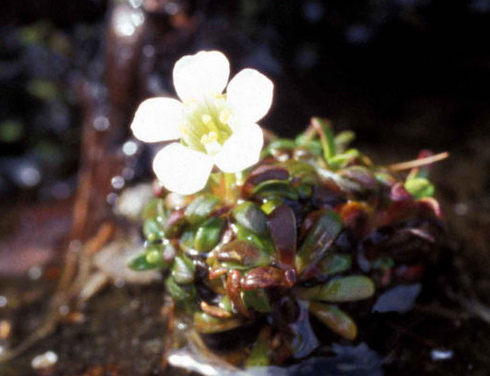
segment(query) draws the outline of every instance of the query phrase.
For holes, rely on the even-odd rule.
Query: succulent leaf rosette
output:
[[[435,158],[425,151],[412,163],[410,172],[402,178],[397,169],[377,166],[356,149],[348,148],[354,134],[345,131],[335,136],[328,122],[317,118],[295,139],[269,138],[264,143],[262,131],[256,122],[264,116],[271,105],[273,86],[268,78],[248,68],[235,75],[222,95],[229,76],[229,64],[222,53],[211,51],[183,57],[174,67],[174,84],[182,102],[167,98],[150,99],[142,103],[135,116],[132,128],[136,137],[149,142],[176,140],[158,152],[153,165],[158,182],[155,197],[145,210],[143,232],[146,239],[144,252],[128,263],[135,270],[162,269],[174,316],[175,349],[190,342],[204,353],[220,354],[231,364],[243,367],[286,363],[311,356],[320,348],[334,341],[355,341],[360,335],[355,319],[373,310],[384,312],[398,309],[390,299],[398,287],[409,288],[412,301],[416,298],[426,266],[437,257],[443,227],[439,205],[433,197],[434,189],[427,176],[427,162]]]

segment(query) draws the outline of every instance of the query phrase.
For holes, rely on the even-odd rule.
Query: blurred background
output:
[[[304,127],[312,115],[332,118],[336,129],[354,129],[361,144],[371,145],[378,144],[384,149],[396,142],[399,159],[410,158],[421,148],[471,153],[475,146],[463,143],[476,134],[478,139],[488,133],[489,122],[490,50],[486,38],[490,33],[490,0],[449,1],[425,0],[306,1],[244,0],[223,2],[210,0],[133,0],[109,2],[102,0],[40,0],[33,3],[27,0],[5,0],[0,16],[0,196],[5,197],[28,191],[36,198],[46,199],[68,195],[75,185],[74,176],[78,166],[81,133],[82,107],[76,86],[80,78],[101,84],[101,90],[117,90],[112,76],[104,73],[107,65],[112,69],[124,64],[122,60],[139,60],[138,68],[129,68],[127,81],[134,81],[120,87],[131,92],[114,94],[109,98],[112,105],[119,100],[127,106],[126,117],[117,126],[126,127],[136,104],[145,97],[174,92],[169,78],[173,64],[181,55],[204,49],[221,49],[230,57],[235,72],[246,66],[257,68],[272,78],[277,87],[274,107],[262,124],[282,136],[292,136]],[[122,46],[117,57],[108,55],[108,43]],[[117,36],[107,37],[106,24],[112,19]],[[119,142],[129,134],[122,128]],[[110,126],[100,120],[99,129]]]
[[[145,98],[158,95],[173,95],[171,72],[175,61],[183,55],[206,49],[220,49],[230,58],[233,74],[245,67],[254,67],[272,78],[276,87],[273,107],[261,125],[281,136],[293,136],[305,128],[311,116],[330,117],[336,131],[351,129],[357,133],[356,146],[382,165],[413,159],[421,149],[451,152],[451,158],[435,166],[433,178],[459,253],[457,261],[468,274],[470,287],[484,301],[490,302],[490,255],[490,43],[490,0],[331,0],[238,0],[234,1],[200,0],[3,0],[0,15],[0,259],[0,276],[16,277],[27,273],[35,263],[46,263],[56,255],[49,249],[53,240],[65,236],[69,229],[71,209],[78,182],[84,181],[83,167],[95,163],[101,168],[93,183],[100,202],[108,205],[123,187],[151,174],[147,169],[150,153],[132,140],[128,128],[136,106]],[[49,231],[39,223],[53,223]],[[13,249],[17,252],[16,261],[11,263]]]

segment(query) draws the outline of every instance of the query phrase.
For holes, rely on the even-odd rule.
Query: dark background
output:
[[[414,159],[420,149],[451,152],[450,158],[434,166],[432,178],[447,219],[449,236],[454,242],[452,263],[456,271],[448,279],[465,278],[466,289],[484,303],[490,303],[490,173],[490,43],[490,0],[377,0],[357,1],[241,0],[235,1],[203,0],[187,1],[143,0],[156,5],[157,11],[144,11],[148,26],[139,47],[107,37],[107,22],[114,19],[113,4],[140,7],[139,0],[116,1],[112,4],[102,0],[3,0],[0,15],[0,241],[1,275],[23,276],[40,254],[41,261],[55,257],[49,247],[39,242],[41,236],[60,237],[69,227],[70,200],[77,187],[77,173],[83,154],[81,149],[82,125],[86,110],[79,92],[80,82],[89,82],[103,114],[111,113],[111,147],[117,152],[129,137],[128,126],[136,106],[145,97],[174,93],[170,79],[173,65],[180,56],[204,49],[220,49],[230,58],[233,74],[247,66],[256,68],[272,78],[276,86],[273,107],[260,124],[282,136],[292,136],[304,129],[312,115],[331,118],[335,130],[353,129],[358,136],[355,145],[381,165]],[[402,339],[400,355],[388,368],[394,374],[486,375],[490,366],[488,357],[489,325],[465,312],[455,318],[442,309],[441,316],[447,315],[447,322],[435,317],[418,325],[419,316],[407,319],[414,332],[393,332]],[[70,327],[40,347],[44,351],[66,340],[85,349],[83,353],[75,346],[65,347],[72,359],[78,358],[83,366],[107,360],[104,353],[93,354],[92,336]],[[105,314],[119,311],[104,308],[93,315],[103,319],[90,332],[95,340],[120,342],[118,325],[111,326],[114,336],[107,336]],[[5,241],[14,231],[12,223],[20,223],[17,207],[27,208],[43,203],[42,215],[34,216],[12,242]],[[447,363],[433,361],[428,354],[431,347],[444,346],[454,351],[454,358]],[[151,177],[144,151],[136,178]],[[141,54],[135,68],[129,68],[125,56],[139,49]],[[58,210],[69,218],[59,227],[53,220]],[[122,299],[121,308],[141,292],[131,292]],[[24,260],[24,269],[14,270],[12,260]],[[54,224],[55,232],[48,236],[44,222]],[[29,367],[30,353],[18,363]],[[145,46],[153,46],[155,53],[145,55]],[[139,315],[134,314],[132,323],[139,329]],[[417,336],[427,340],[421,352]],[[124,297],[119,291],[108,293]],[[56,205],[65,199],[65,206]]]
[[[227,2],[202,1],[160,1],[174,6],[199,20],[198,27],[174,55],[190,53],[202,48],[219,48],[229,55],[235,72],[244,66],[253,66],[272,77],[276,85],[276,96],[273,108],[262,124],[281,135],[292,136],[304,127],[311,115],[330,116],[336,129],[355,129],[362,144],[384,146],[397,140],[401,158],[411,158],[421,148],[471,153],[461,141],[474,134],[487,135],[489,126],[487,105],[490,94],[490,51],[488,40],[490,33],[490,0],[460,1],[406,0],[386,1],[300,1],[256,0]],[[78,159],[77,149],[81,131],[79,103],[73,92],[72,79],[78,74],[104,82],[104,24],[109,4],[101,0],[47,1],[9,0],[4,2],[0,16],[0,155],[0,191],[2,195],[18,193],[18,187],[34,189],[36,197],[48,198],[53,195],[46,187],[56,186],[60,192],[73,186]],[[173,90],[167,78],[174,60],[167,59],[154,69],[161,83],[154,93]],[[30,167],[39,172],[31,176],[22,170]],[[143,95],[134,93],[135,103]]]

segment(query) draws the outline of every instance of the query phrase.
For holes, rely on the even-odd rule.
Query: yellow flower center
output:
[[[219,152],[223,144],[232,135],[232,130],[229,124],[230,115],[224,95],[220,95],[203,101],[191,101],[184,103],[185,107],[185,120],[180,124],[181,140],[183,144],[193,149],[213,155]]]

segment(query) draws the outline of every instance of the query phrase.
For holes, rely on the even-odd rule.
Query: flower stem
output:
[[[237,193],[235,187],[236,189],[236,175],[233,173],[224,173],[225,191],[225,200],[226,202],[231,204],[235,202],[236,202],[236,195]]]

